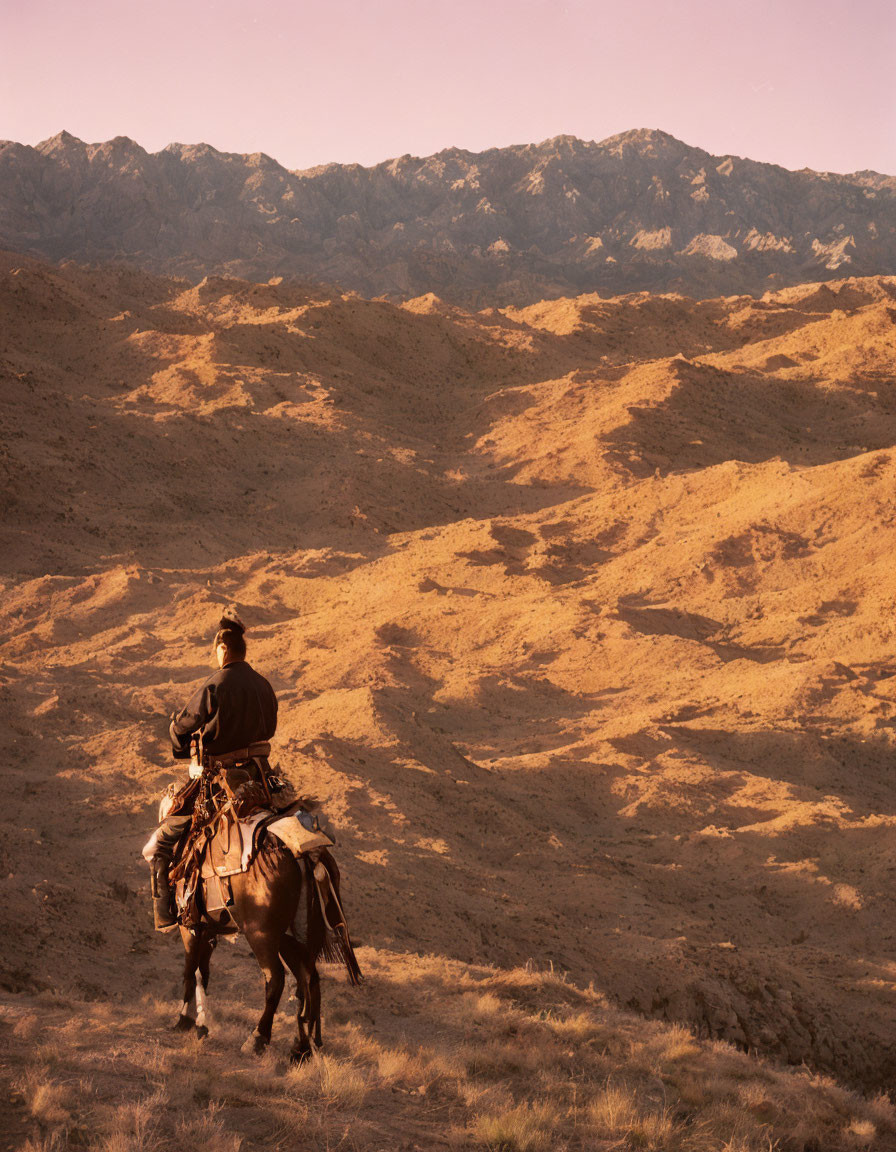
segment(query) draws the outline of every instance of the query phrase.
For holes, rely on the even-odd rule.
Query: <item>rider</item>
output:
[[[267,767],[268,742],[275,734],[277,719],[277,698],[269,682],[246,662],[245,627],[234,609],[227,609],[222,617],[213,643],[218,668],[197,691],[183,710],[172,719],[169,730],[176,760],[190,757],[191,737],[197,733],[201,736],[204,758],[220,767],[232,788],[262,773]],[[155,850],[150,859],[155,927],[160,930],[171,929],[177,922],[168,870],[179,841],[193,819],[186,804],[165,819],[155,834]]]

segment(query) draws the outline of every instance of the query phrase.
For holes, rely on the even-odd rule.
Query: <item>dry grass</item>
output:
[[[28,1137],[21,1146],[20,1152],[64,1152],[66,1144],[62,1134],[57,1131],[44,1136],[38,1136]]]
[[[625,1139],[631,1147],[660,1151],[672,1146],[676,1136],[676,1126],[670,1110],[666,1106],[656,1107],[645,1101],[644,1094],[629,1086],[608,1083],[592,1097],[588,1104],[586,1114],[586,1125],[592,1128],[595,1135],[603,1139],[618,1140]]]
[[[29,1113],[40,1125],[49,1128],[59,1127],[69,1122],[75,1104],[78,1086],[70,1082],[66,1083],[51,1077],[46,1066],[37,1064],[28,1067],[16,1086],[23,1098]]]
[[[38,1034],[40,1030],[38,1015],[32,1013],[26,1013],[19,1018],[13,1028],[13,1034],[21,1039],[32,1041]]]
[[[161,1130],[166,1102],[163,1094],[157,1093],[151,1096],[124,1103],[114,1110],[108,1122],[108,1130],[98,1144],[98,1152],[153,1152],[162,1146]]]
[[[639,1113],[636,1095],[632,1090],[622,1086],[608,1084],[590,1100],[587,1110],[588,1118],[598,1134],[613,1137],[626,1130],[636,1122]]]
[[[310,1080],[319,1103],[328,1108],[336,1106],[352,1109],[360,1107],[368,1093],[368,1077],[364,1071],[351,1061],[331,1056],[322,1056],[291,1074],[291,1079]]]
[[[539,1152],[555,1147],[554,1133],[561,1127],[561,1117],[556,1107],[546,1102],[529,1103],[525,1102],[502,1112],[484,1114],[476,1118],[472,1126],[472,1133],[476,1139],[493,1152]]]
[[[243,1136],[228,1130],[225,1121],[217,1114],[220,1106],[213,1103],[199,1113],[188,1114],[179,1119],[177,1125],[177,1136],[180,1146],[199,1152],[239,1152],[243,1144]]]
[[[896,1115],[888,1097],[866,1100],[827,1079],[757,1061],[721,1043],[699,1042],[684,1028],[647,1021],[609,1006],[595,991],[578,989],[555,974],[522,969],[505,972],[366,949],[367,986],[357,991],[325,975],[324,998],[326,1052],[296,1069],[287,1063],[295,1006],[277,1016],[273,1047],[260,1059],[239,1051],[259,1009],[257,990],[217,973],[215,1028],[206,1043],[168,1031],[177,1008],[152,999],[125,1008],[91,1004],[69,1009],[34,1001],[20,1029],[9,1029],[10,1059],[24,1069],[16,1085],[23,1119],[33,1127],[20,1152],[57,1152],[86,1145],[94,1152],[159,1152],[188,1147],[199,1152],[228,1152],[276,1146],[319,1152],[339,1147],[358,1152],[401,1146],[478,1148],[498,1152],[591,1152],[592,1148],[652,1152],[851,1152],[896,1150]]]

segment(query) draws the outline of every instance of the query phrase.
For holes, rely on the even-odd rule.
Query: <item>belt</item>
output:
[[[255,742],[246,747],[223,754],[207,753],[209,762],[222,767],[227,767],[260,757],[267,757],[271,749],[270,742]]]

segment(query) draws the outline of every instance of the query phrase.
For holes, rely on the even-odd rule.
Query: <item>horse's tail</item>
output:
[[[357,986],[364,979],[352,945],[339,894],[339,870],[331,854],[325,849],[320,852],[316,861],[304,856],[298,862],[302,878],[302,889],[292,934],[306,945],[314,958],[344,965],[351,983]]]

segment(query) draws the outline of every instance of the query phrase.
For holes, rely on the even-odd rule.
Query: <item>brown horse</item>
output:
[[[270,1042],[273,1020],[285,987],[284,961],[296,980],[297,1032],[290,1054],[292,1063],[302,1063],[312,1054],[311,1041],[321,1048],[320,985],[316,962],[323,952],[326,959],[342,959],[354,984],[362,979],[344,923],[338,896],[338,870],[331,856],[324,850],[318,863],[305,856],[297,858],[284,846],[268,836],[246,872],[230,876],[233,901],[226,909],[204,913],[201,922],[193,928],[180,927],[185,953],[182,1008],[175,1029],[185,1031],[196,1029],[200,1038],[208,1035],[206,996],[211,955],[220,935],[243,933],[265,978],[265,1008],[245,1046],[260,1055]],[[322,865],[327,869],[323,885],[315,880],[315,867],[320,877]],[[214,836],[222,834],[220,825]]]

